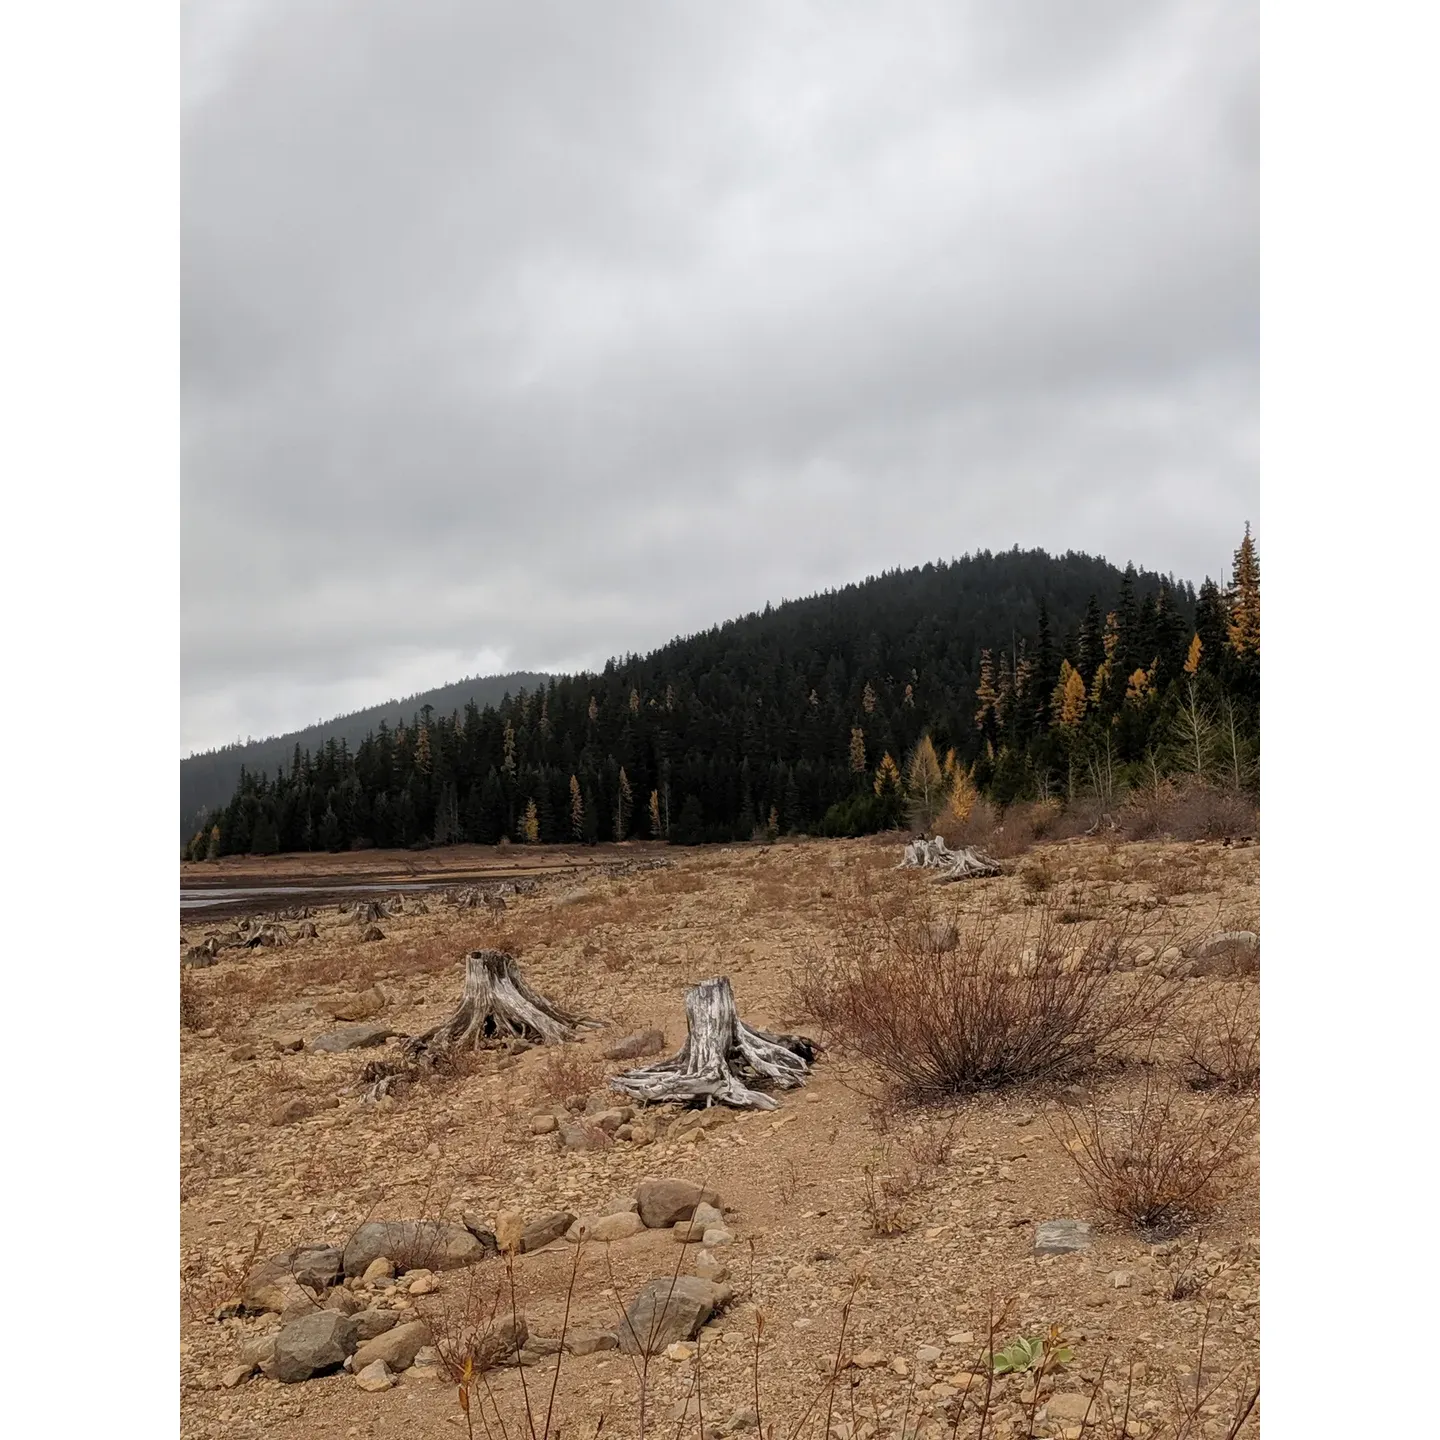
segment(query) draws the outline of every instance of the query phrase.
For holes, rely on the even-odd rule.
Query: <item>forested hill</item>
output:
[[[901,768],[926,734],[941,754],[954,750],[946,773],[1002,802],[1074,789],[1101,752],[1107,778],[1128,763],[1169,764],[1183,708],[1206,723],[1225,706],[1232,737],[1258,731],[1258,563],[1247,531],[1231,587],[1192,586],[1081,554],[1012,550],[895,572],[760,612],[675,641],[646,656],[611,661],[601,673],[552,679],[499,705],[415,712],[402,726],[380,725],[360,743],[293,749],[283,773],[252,773],[192,845],[193,854],[456,842],[605,840],[650,835],[686,842],[746,838],[756,832],[872,829],[898,813]]]
[[[516,672],[504,675],[469,678],[399,700],[393,700],[283,735],[223,747],[180,760],[180,803],[182,839],[188,839],[201,822],[202,812],[216,812],[225,806],[235,792],[242,770],[258,774],[274,773],[290,762],[296,746],[315,753],[330,739],[343,740],[353,750],[383,722],[392,727],[406,722],[428,705],[440,714],[448,714],[473,700],[478,706],[498,705],[506,695],[542,686],[549,677],[531,672]]]

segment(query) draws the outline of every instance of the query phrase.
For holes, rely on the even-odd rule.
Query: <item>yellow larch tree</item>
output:
[[[907,765],[905,783],[908,816],[915,829],[927,830],[932,826],[936,817],[944,808],[947,799],[943,771],[929,735],[924,734],[913,750]]]
[[[1086,689],[1083,677],[1070,663],[1067,658],[1062,662],[1059,678],[1051,697],[1052,724],[1063,729],[1072,730],[1078,726],[1083,718],[1086,706]]]
[[[521,837],[527,843],[534,844],[539,842],[540,832],[538,809],[535,801],[532,797],[528,802],[521,823]]]
[[[1247,523],[1242,543],[1235,553],[1233,575],[1229,598],[1228,644],[1238,656],[1258,655],[1260,640],[1260,579],[1258,555]]]
[[[1183,668],[1185,674],[1193,676],[1198,672],[1203,656],[1203,643],[1196,632],[1192,639]]]
[[[901,779],[898,767],[890,754],[886,752],[877,768],[873,783],[873,791],[878,798],[888,793],[896,793],[900,790]]]
[[[651,837],[655,839],[661,838],[662,828],[659,794],[658,790],[652,790],[648,804],[649,820]]]
[[[582,839],[584,822],[584,807],[581,789],[577,777],[572,774],[569,784],[569,788],[571,800],[570,814],[573,837],[577,840]]]
[[[850,765],[852,772],[862,775],[868,768],[863,727],[852,727],[849,747]]]

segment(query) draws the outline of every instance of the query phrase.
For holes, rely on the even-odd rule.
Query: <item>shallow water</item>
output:
[[[180,907],[182,911],[229,906],[244,903],[271,901],[278,908],[306,896],[320,895],[353,894],[357,899],[370,894],[423,891],[449,888],[457,882],[390,881],[380,884],[279,885],[245,888],[233,887],[187,888],[180,891]]]

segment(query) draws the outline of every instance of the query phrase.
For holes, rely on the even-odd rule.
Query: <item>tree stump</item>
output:
[[[928,839],[919,839],[908,844],[896,868],[930,868],[938,871],[936,879],[942,882],[956,881],[967,878],[997,876],[1002,872],[999,863],[971,846],[955,850],[947,846],[942,835]]]
[[[564,1011],[529,986],[509,952],[479,949],[466,956],[466,972],[460,1005],[449,1020],[408,1042],[406,1049],[413,1059],[461,1048],[482,1049],[486,1042],[514,1038],[542,1044],[559,1044],[573,1038],[578,1029],[596,1023]]]
[[[749,1087],[745,1081],[770,1082],[784,1089],[803,1085],[815,1052],[814,1042],[800,1036],[774,1035],[748,1026],[739,1018],[730,980],[722,975],[702,982],[686,992],[687,1040],[676,1056],[611,1078],[611,1087],[639,1101],[650,1103],[677,1102],[687,1104],[720,1102],[739,1108],[776,1109],[776,1099]]]

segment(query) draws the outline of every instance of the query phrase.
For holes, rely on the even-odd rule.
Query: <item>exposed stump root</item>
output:
[[[676,1056],[611,1078],[611,1088],[645,1103],[677,1102],[688,1105],[722,1103],[739,1108],[774,1109],[779,1102],[745,1083],[772,1084],[784,1090],[803,1085],[817,1048],[814,1042],[802,1036],[772,1034],[750,1027],[739,1018],[730,979],[722,976],[703,981],[686,992],[687,1040]]]
[[[941,835],[928,839],[920,839],[908,844],[896,869],[923,868],[937,870],[936,881],[949,882],[965,879],[997,876],[1001,874],[1000,864],[991,857],[972,847],[963,847],[957,850],[949,848]]]

